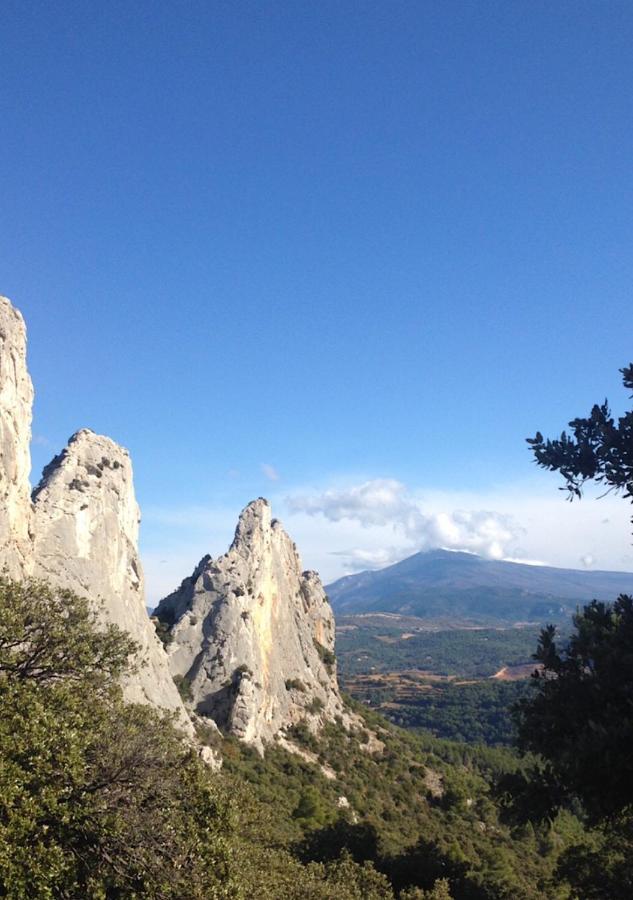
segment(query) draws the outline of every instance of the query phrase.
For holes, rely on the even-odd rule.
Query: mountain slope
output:
[[[568,619],[578,606],[593,599],[612,600],[621,592],[633,592],[633,573],[585,571],[486,560],[472,554],[439,550],[416,554],[382,570],[364,572],[339,579],[326,588],[336,614],[350,614],[374,612],[393,613],[431,619],[444,624],[509,624],[518,622]]]

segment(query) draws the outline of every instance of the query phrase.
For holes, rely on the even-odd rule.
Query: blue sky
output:
[[[387,561],[432,542],[557,563],[633,569],[626,505],[616,499],[568,508],[557,493],[555,477],[534,470],[523,439],[537,429],[552,433],[607,394],[618,411],[627,403],[617,369],[632,360],[633,6],[627,2],[340,2],[9,3],[2,13],[0,188],[3,212],[0,289],[23,311],[30,329],[30,364],[36,387],[34,474],[82,425],[110,435],[131,449],[143,517],[142,540],[152,598],[189,572],[202,552],[224,550],[240,507],[259,494],[270,496],[305,558],[329,578],[355,567]]]

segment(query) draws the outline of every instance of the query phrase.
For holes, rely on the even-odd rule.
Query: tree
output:
[[[619,813],[633,802],[633,764],[629,764],[631,741],[633,737],[633,599],[622,595],[613,605],[593,601],[574,617],[574,632],[567,646],[560,647],[553,625],[542,632],[535,657],[542,665],[542,671],[535,674],[536,695],[518,705],[520,747],[539,753],[547,761],[540,773],[554,807],[567,796],[579,797],[594,821]],[[562,473],[570,499],[581,497],[584,484],[591,480],[622,493],[625,499],[633,499],[633,411],[626,412],[615,424],[607,400],[601,405],[594,405],[589,417],[573,419],[569,424],[573,437],[563,431],[558,440],[544,439],[540,431],[529,442],[539,466]],[[624,386],[633,391],[633,368],[633,364],[621,369]]]
[[[560,856],[558,872],[585,900],[625,900],[633,889],[633,756],[633,598],[622,594],[613,604],[594,601],[575,614],[571,639],[561,645],[553,625],[542,630],[535,658],[543,667],[533,675],[534,695],[516,705],[520,748],[537,753],[540,758],[531,773],[506,777],[504,786],[513,796],[514,809],[534,818],[550,817],[564,805],[574,805],[592,827],[585,840],[570,847]],[[571,437],[564,430],[558,440],[545,440],[540,432],[528,440],[539,466],[562,474],[570,500],[581,497],[586,481],[593,481],[621,493],[625,499],[633,500],[633,411],[626,412],[616,423],[607,402],[594,406],[589,416],[570,421]],[[633,364],[621,370],[625,387],[633,391]]]
[[[231,812],[219,784],[169,721],[146,706],[125,705],[119,681],[129,670],[129,660],[136,648],[127,635],[112,625],[102,626],[86,600],[36,582],[18,584],[3,577],[0,581],[0,895],[11,900],[43,900],[47,898],[218,898],[239,896],[230,868]]]
[[[527,440],[531,447],[538,465],[552,471],[559,471],[565,480],[565,486],[560,490],[566,490],[570,499],[581,497],[584,484],[589,480],[607,486],[607,491],[612,490],[622,492],[625,498],[633,500],[633,410],[626,413],[615,422],[606,399],[602,405],[594,405],[588,418],[574,418],[569,424],[573,437],[563,431],[559,440],[544,439],[540,432]],[[624,386],[633,392],[633,363],[621,370]]]
[[[539,754],[548,762],[540,777],[547,782],[547,796],[550,808],[577,797],[592,821],[596,822],[618,815],[633,804],[633,617],[633,598],[623,595],[612,604],[594,601],[574,617],[574,631],[566,646],[558,643],[554,626],[543,629],[535,657],[542,665],[542,670],[534,672],[535,695],[518,702],[519,728],[519,747]]]

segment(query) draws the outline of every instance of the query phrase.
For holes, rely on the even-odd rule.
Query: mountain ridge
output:
[[[621,593],[633,591],[633,573],[596,570],[590,571],[530,565],[502,560],[488,560],[470,553],[437,549],[417,553],[381,570],[368,570],[341,578],[326,586],[335,612],[346,615],[373,612],[382,612],[480,624],[508,624],[521,621],[540,622],[553,619],[560,620],[569,618],[578,606],[593,599],[609,600]]]

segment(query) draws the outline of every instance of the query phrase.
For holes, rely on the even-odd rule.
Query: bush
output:
[[[157,635],[162,643],[166,648],[173,640],[173,636],[170,625],[154,616],[153,615],[152,619]]]
[[[190,683],[184,675],[176,675],[172,678],[184,703],[193,702],[193,695]]]
[[[232,812],[219,784],[170,722],[146,706],[125,705],[119,679],[130,672],[129,659],[137,646],[115,626],[101,626],[86,600],[37,582],[18,584],[2,578],[0,582],[0,895],[11,900],[38,900],[48,898],[154,897],[159,898],[219,898],[236,896],[236,883],[229,868]]]
[[[329,673],[332,674],[336,659],[335,654],[324,646],[314,638],[313,642],[319,656],[324,665]]]

